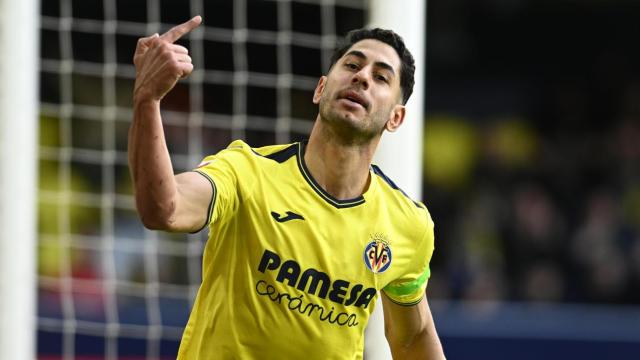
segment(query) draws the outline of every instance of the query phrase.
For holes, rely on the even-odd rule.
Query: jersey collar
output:
[[[313,177],[308,169],[304,160],[304,156],[306,148],[307,141],[303,141],[298,143],[297,163],[301,173],[306,181],[317,194],[324,200],[331,205],[339,209],[344,208],[354,207],[365,203],[365,199],[363,195],[350,199],[341,200],[334,197],[321,187]],[[369,188],[371,188],[373,184],[373,177],[372,177]],[[370,175],[371,177],[371,170]]]

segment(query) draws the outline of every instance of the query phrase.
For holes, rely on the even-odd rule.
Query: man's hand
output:
[[[190,20],[174,27],[162,35],[155,34],[138,40],[133,60],[136,68],[136,77],[134,91],[134,101],[159,101],[174,87],[178,80],[187,76],[194,70],[187,48],[173,43],[200,25],[203,19],[198,15]]]
[[[133,119],[130,130],[128,147],[129,165],[135,190],[136,205],[142,221],[147,228],[174,231],[193,231],[201,228],[207,219],[209,203],[213,194],[212,185],[202,176],[193,171],[175,176],[165,139],[160,109],[160,99],[175,86],[178,80],[189,75],[194,70],[187,49],[173,43],[198,26],[203,21],[199,15],[190,20],[171,29],[161,36],[157,34],[139,39],[134,56],[136,75],[134,94]]]

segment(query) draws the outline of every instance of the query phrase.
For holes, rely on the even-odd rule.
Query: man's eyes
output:
[[[384,76],[382,75],[377,75],[375,76],[377,80],[384,81],[382,82],[388,83],[388,79]]]
[[[351,62],[347,62],[343,65],[347,68],[351,70],[358,70],[360,69],[360,65],[356,63]],[[388,77],[382,74],[375,74],[374,77],[376,80],[381,81],[387,83],[389,83]]]

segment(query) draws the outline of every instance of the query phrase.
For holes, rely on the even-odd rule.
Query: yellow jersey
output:
[[[202,282],[180,344],[178,359],[363,359],[364,328],[375,305],[379,290],[384,291],[393,302],[403,305],[414,305],[422,299],[430,273],[429,263],[434,247],[433,222],[425,206],[410,199],[373,164],[370,169],[370,184],[362,196],[347,200],[336,199],[320,187],[310,174],[304,162],[305,142],[252,148],[242,141],[235,141],[226,149],[205,159],[196,170],[210,182],[213,190],[207,221],[209,236],[203,255]]]

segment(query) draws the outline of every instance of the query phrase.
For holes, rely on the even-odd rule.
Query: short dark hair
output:
[[[367,39],[372,39],[380,41],[389,45],[396,51],[401,60],[400,79],[400,83],[403,100],[403,104],[406,104],[413,91],[414,82],[415,64],[414,58],[408,49],[407,49],[401,36],[390,30],[376,28],[372,29],[359,29],[350,31],[336,49],[331,58],[331,67],[344,55],[351,46],[360,41]]]

